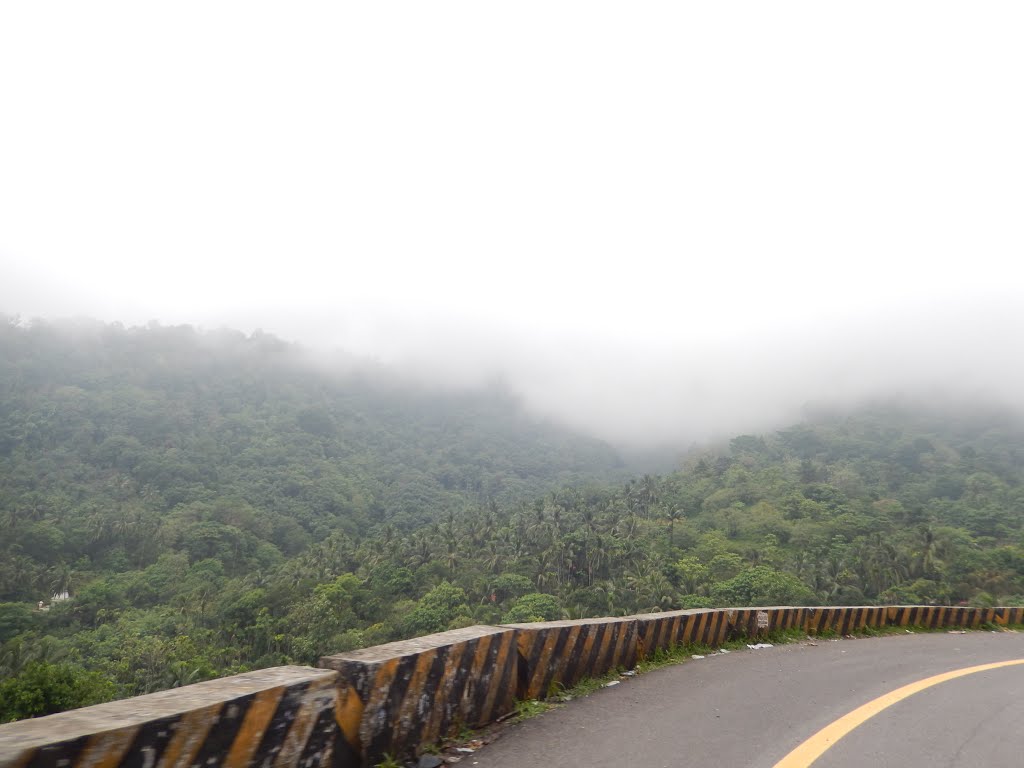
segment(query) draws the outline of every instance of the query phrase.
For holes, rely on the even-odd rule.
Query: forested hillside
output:
[[[0,325],[0,582],[0,719],[24,716],[286,662],[312,663],[319,655],[475,623],[621,614],[691,606],[834,603],[1018,603],[1024,594],[1024,430],[1015,416],[995,409],[878,405],[843,414],[821,415],[772,435],[738,437],[720,449],[694,453],[677,472],[622,481],[619,459],[610,447],[534,420],[511,397],[496,392],[431,392],[381,372],[333,374],[303,361],[300,351],[268,336],[204,335],[187,328],[21,325]],[[38,611],[35,602],[66,590],[71,597]]]
[[[247,572],[300,552],[337,530],[357,537],[384,523],[406,532],[451,514],[477,510],[484,502],[510,503],[580,479],[607,479],[622,466],[614,451],[606,445],[530,418],[513,398],[496,391],[454,392],[434,391],[365,366],[337,374],[309,361],[302,351],[265,335],[201,334],[188,327],[135,329],[81,324],[58,327],[39,323],[23,328],[9,322],[0,326],[0,494],[9,550],[0,569],[0,598],[27,598],[80,585],[85,572],[144,566],[169,546],[198,560],[208,556],[229,560],[234,571]],[[82,572],[63,581],[56,576],[69,569]]]

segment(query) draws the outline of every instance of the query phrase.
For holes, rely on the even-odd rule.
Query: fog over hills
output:
[[[327,370],[388,370],[437,389],[478,390],[498,384],[534,412],[632,451],[658,449],[676,455],[680,449],[742,433],[768,431],[801,419],[810,409],[855,407],[867,400],[894,398],[924,406],[992,405],[1024,410],[1024,372],[1014,351],[1024,336],[1024,311],[1009,302],[965,302],[920,306],[901,314],[889,312],[855,323],[773,331],[751,327],[747,334],[715,341],[608,338],[604,340],[561,332],[529,337],[498,329],[448,323],[432,317],[381,320],[361,341],[345,334],[345,319],[281,317],[281,327],[249,324],[249,333],[258,328],[299,341],[306,359]]]
[[[895,7],[822,8],[807,2],[703,8],[654,1],[630,12],[594,3],[523,3],[499,11],[460,1],[429,9],[404,1],[385,9],[311,4],[302,11],[187,3],[159,11],[112,2],[50,14],[29,6],[4,10],[0,23],[0,183],[0,311],[25,318],[87,316],[110,322],[260,329],[332,356],[339,348],[453,387],[500,380],[535,409],[623,445],[680,444],[790,422],[810,403],[844,403],[879,394],[1020,401],[1024,389],[1016,353],[1024,324],[1021,280],[1024,110],[1019,99],[1021,7],[999,2],[968,13],[954,3],[908,2]]]
[[[0,6],[0,723],[471,625],[634,614],[683,608],[774,605],[1024,605],[1024,226],[1023,4],[918,0],[879,4],[551,0],[283,4],[53,0]]]

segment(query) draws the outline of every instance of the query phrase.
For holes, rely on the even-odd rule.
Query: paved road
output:
[[[847,713],[903,686],[948,671],[993,662],[1024,659],[1024,633],[975,632],[967,634],[921,634],[791,645],[756,651],[736,651],[650,672],[508,729],[500,739],[461,762],[469,768],[522,768],[526,766],[641,766],[646,767],[713,766],[772,768],[795,748]],[[972,674],[926,688],[884,709],[844,736],[813,763],[814,768],[861,768],[865,766],[1024,766],[1024,665],[1014,665]]]

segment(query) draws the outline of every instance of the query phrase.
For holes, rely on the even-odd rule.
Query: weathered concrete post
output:
[[[521,700],[545,698],[553,686],[570,687],[583,678],[598,676],[619,667],[628,669],[635,665],[637,658],[637,623],[635,617],[572,620],[503,625],[516,630],[519,655],[519,671],[516,695]]]
[[[362,757],[362,766],[373,766],[388,755],[397,759],[414,756],[458,726],[482,726],[513,710],[516,674],[515,630],[499,627],[475,626],[321,658],[319,665],[337,671],[339,690],[338,719],[347,743]]]

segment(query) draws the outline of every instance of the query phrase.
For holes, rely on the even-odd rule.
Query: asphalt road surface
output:
[[[954,679],[927,680],[941,674],[996,662],[1024,660],[1024,632],[973,632],[966,634],[919,634],[786,645],[762,650],[743,650],[663,668],[632,678],[507,729],[500,739],[461,761],[460,768],[522,768],[526,766],[641,766],[653,768],[687,766],[850,768],[868,766],[994,766],[1024,766],[1024,663],[966,673]]]

